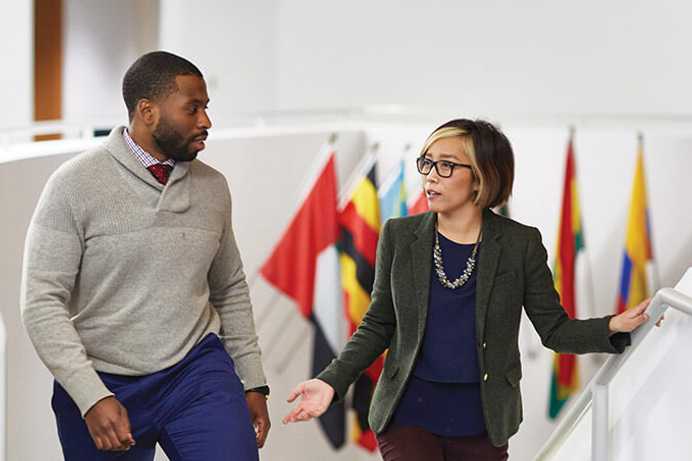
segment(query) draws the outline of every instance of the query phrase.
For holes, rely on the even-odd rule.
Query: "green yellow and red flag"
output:
[[[578,254],[584,250],[584,241],[576,175],[575,160],[572,131],[567,148],[566,161],[560,218],[553,272],[554,286],[560,297],[561,303],[570,319],[575,318],[577,309],[576,288],[576,265]],[[556,418],[565,402],[579,390],[579,377],[577,360],[575,354],[563,354],[555,353],[553,363],[553,370],[551,378],[549,410],[549,418]]]

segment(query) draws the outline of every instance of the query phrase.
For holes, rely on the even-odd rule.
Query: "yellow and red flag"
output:
[[[370,154],[357,170],[354,185],[339,215],[340,236],[339,241],[341,276],[347,322],[350,328],[350,334],[354,333],[369,308],[374,279],[376,252],[380,228],[380,211],[376,175],[376,165],[374,156]],[[356,381],[352,399],[352,417],[350,425],[351,440],[370,451],[375,451],[377,447],[375,435],[368,425],[368,413],[373,390],[382,370],[383,359],[380,355]]]

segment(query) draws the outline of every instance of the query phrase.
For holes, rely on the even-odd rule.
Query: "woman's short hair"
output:
[[[505,204],[511,195],[514,177],[514,157],[512,148],[508,139],[499,129],[489,122],[481,120],[455,119],[445,123],[434,130],[426,140],[420,154],[425,155],[432,144],[440,139],[452,137],[460,137],[463,143],[464,151],[469,158],[473,166],[473,172],[478,182],[478,189],[473,203],[482,208],[496,207]]]

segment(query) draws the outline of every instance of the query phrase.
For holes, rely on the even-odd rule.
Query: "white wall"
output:
[[[120,83],[124,70],[140,53],[160,47],[184,54],[203,69],[213,92],[212,113],[220,127],[242,114],[279,109],[354,107],[373,104],[395,104],[452,109],[463,114],[641,113],[688,114],[692,96],[686,86],[692,75],[692,64],[685,58],[692,33],[684,22],[692,12],[692,5],[674,0],[628,2],[624,0],[603,3],[589,0],[577,4],[534,0],[520,4],[498,0],[476,4],[446,0],[425,3],[409,1],[323,3],[304,0],[247,2],[213,0],[191,3],[180,0],[110,1],[67,0],[65,14],[64,117],[76,121],[123,117]],[[32,2],[9,2],[2,11],[2,53],[15,71],[3,73],[0,95],[14,108],[0,116],[0,126],[26,125],[31,119]]]
[[[2,4],[2,14],[0,14],[0,54],[3,63],[0,75],[0,98],[3,102],[4,110],[0,111],[0,130],[8,128],[23,128],[29,125],[33,119],[33,2],[29,1],[13,2],[9,1]]]
[[[66,0],[65,21],[64,115],[67,120],[90,121],[103,118],[121,120],[123,113],[119,87],[123,72],[136,57],[149,49],[162,48],[183,54],[202,68],[212,93],[212,114],[218,126],[226,126],[247,114],[261,111],[349,107],[377,104],[394,104],[412,107],[441,107],[461,114],[504,115],[597,113],[687,115],[692,99],[686,85],[692,75],[692,64],[685,58],[692,35],[684,20],[692,13],[692,5],[674,0],[653,0],[601,2],[590,0],[577,4],[534,0],[520,4],[506,0],[495,0],[478,4],[448,0],[427,3],[389,0],[374,3],[357,0],[348,3],[266,0],[251,2],[208,0],[191,3],[180,0],[110,1]],[[31,2],[15,2],[3,11],[4,56],[16,57],[20,74],[4,73],[14,84],[0,88],[1,96],[14,100],[13,111],[0,116],[0,126],[24,124],[30,120],[31,100]]]
[[[276,24],[276,0],[264,0],[250,3],[238,1],[209,0],[201,2],[188,2],[180,0],[127,0],[116,2],[105,0],[66,0],[65,31],[64,119],[69,122],[88,123],[119,122],[127,118],[121,94],[122,77],[127,69],[141,54],[156,49],[164,49],[181,55],[196,64],[205,75],[211,96],[210,113],[213,121],[224,127],[248,113],[273,110],[275,106],[276,56],[275,36]]]
[[[307,0],[285,0],[279,2],[278,25],[278,108],[350,107],[371,104],[399,104],[453,108],[461,114],[610,113],[645,113],[688,114],[692,105],[692,92],[687,90],[692,73],[692,63],[685,56],[692,38],[686,19],[692,14],[692,5],[677,0],[643,1],[620,0],[605,2],[590,0],[579,2],[531,0],[518,3],[507,0],[479,2],[444,0],[429,2],[386,0],[382,1],[318,2]]]
[[[4,163],[0,161],[0,207],[3,224],[1,233],[0,254],[4,255],[0,262],[0,281],[2,293],[0,297],[0,312],[7,327],[7,425],[6,429],[7,451],[7,460],[37,460],[56,461],[60,459],[56,428],[50,409],[50,397],[52,393],[52,381],[49,373],[39,361],[20,320],[19,301],[19,285],[24,236],[40,192],[48,176],[70,156],[57,155],[51,157]]]
[[[219,126],[226,126],[241,114],[272,110],[275,106],[276,56],[276,0],[239,1],[208,0],[197,2],[191,2],[183,0],[167,0],[161,2],[159,47],[186,57],[198,66],[205,75],[209,89],[212,120]]]
[[[116,2],[105,0],[65,0],[64,7],[63,119],[69,122],[82,124],[127,121],[127,113],[122,97],[122,79],[125,72],[135,59],[145,52],[156,49],[158,38],[158,0],[124,0]]]

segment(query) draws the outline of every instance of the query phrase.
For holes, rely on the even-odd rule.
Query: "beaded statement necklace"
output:
[[[466,267],[461,275],[452,282],[448,279],[444,270],[444,266],[441,248],[439,242],[439,232],[435,231],[435,243],[433,251],[434,264],[436,273],[441,284],[445,287],[453,290],[462,287],[468,280],[475,267],[476,261],[476,257],[479,245],[482,235],[482,231],[479,231],[478,238],[466,263]]]

